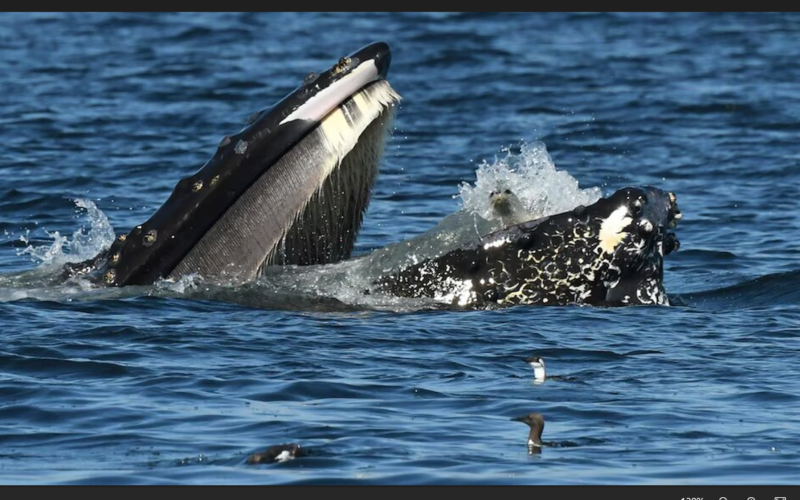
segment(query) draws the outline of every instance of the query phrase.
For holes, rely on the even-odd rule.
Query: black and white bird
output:
[[[283,444],[271,446],[264,451],[250,455],[247,460],[246,464],[255,464],[283,462],[289,461],[297,457],[307,456],[306,450],[296,443]]]
[[[545,381],[546,375],[545,364],[544,359],[538,356],[532,356],[524,359],[524,361],[532,367],[534,371],[534,375],[536,382],[540,383]]]

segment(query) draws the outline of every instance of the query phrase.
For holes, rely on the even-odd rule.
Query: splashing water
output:
[[[474,213],[485,219],[492,220],[497,218],[493,211],[489,201],[489,194],[494,190],[511,189],[531,213],[533,219],[568,211],[579,205],[590,205],[603,197],[600,188],[596,187],[580,190],[578,181],[566,172],[557,171],[544,143],[536,141],[529,144],[522,141],[519,146],[519,153],[515,154],[510,146],[500,150],[506,154],[490,163],[485,160],[480,164],[476,173],[477,179],[474,186],[464,182],[460,187],[460,195],[463,209]]]
[[[35,246],[30,244],[17,253],[21,255],[31,255],[32,259],[41,263],[40,268],[52,268],[71,262],[78,262],[92,258],[112,244],[115,238],[114,231],[107,216],[91,200],[85,199],[74,200],[78,212],[84,211],[90,225],[89,229],[81,228],[74,232],[71,238],[61,235],[59,231],[49,232],[45,230],[46,234],[54,240],[50,245]],[[29,243],[29,233],[20,237],[21,242]]]
[[[75,199],[77,210],[88,219],[89,227],[76,230],[70,238],[57,232],[45,232],[54,240],[48,245],[32,246],[27,234],[20,238],[29,245],[19,253],[28,254],[41,264],[34,270],[0,277],[0,301],[34,298],[42,300],[71,300],[127,297],[145,295],[217,300],[258,307],[324,310],[374,309],[379,310],[410,311],[432,306],[428,299],[408,299],[365,293],[379,277],[402,267],[442,255],[452,250],[478,244],[482,236],[502,228],[502,222],[489,205],[489,192],[498,189],[512,189],[534,218],[570,210],[579,204],[590,205],[602,196],[599,188],[580,189],[577,180],[564,171],[557,171],[543,143],[521,143],[518,154],[511,147],[500,150],[506,154],[492,162],[483,161],[478,168],[474,185],[465,183],[459,186],[462,208],[446,216],[434,227],[414,238],[387,246],[356,259],[329,265],[276,267],[254,282],[243,285],[209,282],[196,275],[184,276],[177,280],[163,280],[150,287],[103,288],[77,278],[59,282],[59,269],[63,264],[91,259],[111,245],[115,236],[108,218],[91,200]]]
[[[184,294],[191,290],[198,288],[199,285],[203,283],[203,279],[198,273],[193,273],[184,275],[177,279],[163,279],[156,282],[155,287],[156,289],[174,293],[180,295]]]
[[[324,299],[334,299],[342,304],[381,310],[408,311],[433,306],[433,300],[390,297],[379,294],[366,295],[362,292],[381,276],[426,259],[435,258],[455,249],[479,244],[481,237],[503,227],[501,219],[493,212],[489,203],[489,194],[492,190],[509,188],[514,191],[529,211],[532,219],[567,211],[579,205],[589,205],[603,197],[600,188],[580,189],[577,180],[564,171],[557,171],[543,143],[537,142],[531,144],[521,143],[518,154],[504,147],[505,156],[490,163],[485,161],[477,168],[475,185],[461,184],[460,191],[463,202],[461,209],[445,217],[434,227],[422,234],[411,239],[386,246],[358,259],[331,265],[273,269],[253,286],[248,286],[248,300],[252,302],[259,295],[265,304],[282,295],[281,302],[293,303],[301,296],[312,302]]]
[[[519,153],[514,153],[511,147],[503,148],[504,156],[490,163],[484,160],[476,171],[476,181],[474,186],[464,182],[460,187],[461,209],[443,218],[436,227],[412,239],[377,250],[363,259],[362,272],[374,278],[381,275],[424,260],[438,257],[457,248],[464,248],[479,244],[481,237],[504,227],[501,217],[493,211],[489,201],[489,194],[495,190],[511,189],[530,213],[522,220],[530,220],[570,210],[581,204],[589,205],[603,197],[600,188],[579,189],[578,181],[566,172],[557,170],[543,143],[535,142],[529,144],[522,142],[519,147]]]
[[[111,245],[114,239],[113,229],[107,217],[92,201],[85,199],[74,199],[78,214],[88,218],[89,229],[82,227],[73,233],[71,237],[61,235],[59,231],[49,232],[43,231],[52,239],[52,243],[37,246],[30,243],[30,232],[20,236],[20,240],[27,243],[26,247],[18,252],[18,255],[30,255],[33,261],[40,263],[35,269],[14,273],[0,275],[0,302],[21,300],[31,298],[42,300],[67,301],[80,298],[96,299],[108,296],[124,296],[136,291],[99,290],[91,282],[81,279],[73,279],[65,282],[61,276],[61,266],[67,263],[84,261],[92,258]]]

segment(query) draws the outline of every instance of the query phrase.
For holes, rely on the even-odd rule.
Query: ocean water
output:
[[[800,58],[800,17],[796,14],[330,14],[316,13],[204,14],[5,14],[0,17],[0,427],[0,482],[46,484],[328,484],[688,484],[792,484],[800,477],[800,221]],[[167,198],[178,179],[195,171],[212,155],[221,137],[240,129],[252,112],[275,103],[300,84],[304,76],[377,39],[394,49],[389,81],[403,97],[356,251],[360,255],[423,235],[436,226],[461,234],[469,230],[463,214],[484,212],[486,195],[498,182],[512,186],[534,210],[559,211],[630,185],[653,185],[676,192],[684,217],[676,231],[683,246],[665,260],[665,283],[672,307],[517,307],[489,311],[433,311],[415,302],[360,297],[351,262],[325,269],[294,269],[242,287],[208,287],[194,277],[148,287],[98,290],[84,283],[60,284],[52,275],[62,263],[92,256],[119,234],[146,220]],[[311,455],[281,464],[247,465],[247,456],[274,444],[299,442]],[[531,412],[544,414],[546,447],[536,456],[526,452],[527,426],[510,418]],[[551,378],[537,385],[523,357],[543,355]],[[390,257],[397,262],[414,257],[394,246]]]

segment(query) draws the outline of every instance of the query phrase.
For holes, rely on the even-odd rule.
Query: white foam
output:
[[[568,211],[579,205],[590,205],[602,197],[601,189],[597,187],[581,189],[577,180],[565,171],[557,170],[544,144],[537,141],[530,143],[522,142],[519,147],[520,152],[515,154],[510,147],[501,149],[501,154],[491,162],[484,160],[477,168],[475,185],[464,183],[460,186],[460,195],[463,208],[489,220],[497,218],[489,202],[489,194],[496,189],[511,189],[532,213],[533,219]]]
[[[202,277],[196,273],[189,274],[180,276],[177,280],[170,278],[159,280],[155,283],[155,287],[159,290],[169,291],[178,294],[184,294],[188,290],[196,289],[203,281]]]
[[[47,235],[53,239],[53,243],[37,246],[30,244],[18,252],[19,255],[30,255],[34,260],[40,263],[40,268],[59,266],[69,262],[80,262],[94,257],[113,243],[115,237],[113,228],[110,223],[107,216],[89,199],[76,199],[74,201],[79,212],[84,211],[89,223],[89,229],[82,227],[74,232],[71,237],[61,235],[59,231],[50,232],[43,230]],[[29,233],[20,237],[21,241],[29,243]]]
[[[23,249],[18,251],[18,255],[28,255],[39,264],[35,269],[21,272],[0,275],[0,302],[20,300],[29,298],[69,302],[77,298],[92,299],[141,294],[141,291],[106,288],[99,289],[87,280],[80,278],[74,278],[56,285],[51,280],[60,275],[62,265],[71,262],[81,262],[92,258],[110,246],[114,239],[114,233],[107,217],[90,199],[76,199],[75,204],[80,215],[88,218],[89,228],[81,227],[70,236],[62,236],[59,231],[50,232],[43,230],[52,240],[51,244],[37,245],[30,244],[30,232],[20,236],[20,240],[29,244]]]
[[[286,305],[295,309],[300,303],[312,308],[314,299],[335,299],[344,304],[378,310],[411,311],[434,306],[437,302],[436,298],[408,299],[377,293],[365,295],[363,291],[372,287],[372,282],[389,269],[427,258],[476,241],[479,236],[498,228],[500,221],[489,220],[493,217],[488,194],[500,184],[513,190],[537,217],[569,210],[580,204],[589,205],[601,197],[600,188],[580,189],[577,180],[564,171],[557,171],[543,143],[522,144],[519,154],[505,148],[503,157],[481,164],[476,171],[476,183],[459,186],[464,208],[445,218],[440,225],[414,240],[376,251],[372,255],[331,265],[273,268],[254,283],[242,286],[208,285],[190,275],[175,281],[164,280],[153,287],[98,288],[79,279],[57,286],[47,285],[47,277],[67,262],[79,262],[93,257],[113,243],[114,232],[105,214],[90,200],[76,200],[76,206],[88,220],[89,227],[80,229],[69,236],[63,236],[58,232],[48,233],[53,241],[46,245],[28,245],[21,253],[30,256],[40,264],[35,270],[13,275],[0,275],[0,301],[28,298],[64,301],[135,296],[150,293],[163,296],[177,295],[227,301],[265,307]],[[338,130],[342,120],[332,120],[324,130],[334,149],[344,155],[351,147],[340,143]],[[468,301],[470,290],[460,288],[449,300]],[[385,94],[380,108],[395,100],[395,95]],[[31,235],[22,235],[23,241],[28,241]],[[380,106],[363,106],[376,109]]]
[[[436,226],[413,239],[387,246],[361,258],[330,265],[273,269],[259,280],[256,286],[247,290],[252,300],[254,293],[264,296],[265,302],[277,296],[333,298],[345,304],[381,310],[410,311],[432,306],[440,302],[450,303],[457,298],[460,305],[466,305],[474,292],[464,287],[455,286],[443,288],[453,293],[443,293],[431,298],[412,299],[396,297],[381,293],[363,294],[364,289],[371,289],[373,281],[388,273],[428,258],[435,257],[455,248],[476,244],[481,236],[502,227],[501,221],[495,219],[489,203],[489,193],[500,185],[512,189],[537,217],[570,210],[581,204],[590,205],[602,197],[601,189],[597,188],[581,189],[577,180],[564,171],[557,171],[544,145],[538,143],[522,144],[519,153],[514,153],[508,148],[504,149],[505,155],[491,162],[483,162],[476,171],[475,185],[464,184],[460,186],[463,208],[455,213],[448,215]],[[498,240],[494,245],[501,245],[506,240]]]

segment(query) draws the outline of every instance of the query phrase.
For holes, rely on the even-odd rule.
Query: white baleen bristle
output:
[[[257,277],[263,266],[275,264],[313,264],[335,262],[349,256],[367,204],[385,142],[384,134],[391,121],[392,105],[401,99],[386,81],[377,81],[360,90],[324,117],[322,121],[260,176],[233,204],[174,269],[171,276],[195,273],[205,276],[247,281]]]
[[[385,141],[384,137],[368,133],[371,125],[379,120],[382,115],[388,114],[389,118],[382,119],[387,124],[391,122],[391,107],[402,99],[386,80],[379,80],[360,90],[325,116],[318,126],[281,161],[288,163],[300,163],[290,168],[299,172],[310,164],[314,166],[309,178],[313,185],[306,186],[312,190],[303,197],[304,201],[291,218],[287,220],[282,232],[282,241],[276,249],[285,255],[286,243],[291,228],[302,228],[303,238],[311,238],[315,233],[326,234],[327,240],[343,242],[349,237],[343,236],[344,227],[336,227],[336,218],[331,211],[339,204],[348,203],[353,213],[348,215],[348,221],[352,221],[366,210],[371,188]],[[326,259],[316,259],[315,264],[336,261]],[[350,171],[343,173],[343,164],[348,162]],[[266,264],[274,263],[273,256],[268,256]],[[349,230],[357,232],[360,222]],[[305,248],[313,248],[308,244],[300,244]],[[364,147],[359,144],[363,139]]]
[[[314,193],[318,194],[334,170],[341,165],[342,161],[357,145],[361,136],[370,124],[390,107],[402,99],[386,80],[380,80],[364,88],[326,115],[317,128],[303,141],[300,150],[324,144],[318,151],[324,151],[324,158],[316,158],[320,172],[316,177],[319,181]],[[307,206],[303,206],[297,213],[295,218],[286,228],[284,233],[297,221]],[[307,197],[306,204],[315,198]]]
[[[360,136],[371,122],[375,119],[389,106],[401,100],[400,95],[395,92],[386,80],[380,80],[354,94],[351,99],[333,110],[322,120],[319,129],[327,144],[327,150],[331,155],[333,161],[327,165],[332,171],[341,161],[356,145]],[[320,176],[321,180],[327,176]]]
[[[390,106],[402,99],[386,80],[380,80],[358,92],[327,115],[310,135],[314,142],[305,139],[304,143],[314,143],[319,140],[324,143],[325,158],[318,165],[321,172],[317,177],[319,181],[316,191],[320,190],[325,182],[336,167],[340,165],[345,156],[353,150],[357,144],[360,136],[371,123]],[[305,208],[304,206],[297,213],[298,218]],[[286,229],[294,223],[293,220]],[[308,196],[307,201],[312,199]]]

